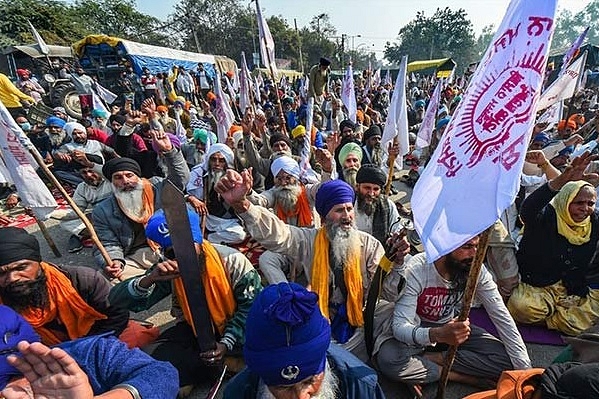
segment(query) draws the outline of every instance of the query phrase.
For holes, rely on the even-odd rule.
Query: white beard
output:
[[[353,168],[347,169],[347,168],[343,170],[343,175],[345,183],[346,182],[355,189],[357,186],[356,178],[358,170]]]
[[[223,177],[225,176],[226,172],[223,170],[216,170],[214,171],[209,171],[208,180],[208,186],[211,190],[213,187],[215,183]]]
[[[345,265],[348,259],[359,251],[361,247],[361,240],[357,229],[353,225],[349,230],[344,229],[339,225],[331,223],[330,221],[326,221],[325,226],[329,239],[334,261],[335,261],[337,265]]]
[[[112,185],[114,194],[121,209],[125,215],[131,219],[139,219],[144,215],[143,202],[142,198],[143,194],[143,184],[140,180],[138,184],[133,190],[127,191],[117,188],[113,183]]]
[[[338,386],[339,382],[337,377],[332,371],[327,360],[325,368],[325,372],[323,381],[319,390],[316,394],[310,397],[312,399],[335,399],[339,392]],[[269,390],[262,380],[260,380],[257,392],[256,399],[277,399]]]
[[[298,199],[301,192],[301,187],[298,183],[297,185],[291,185],[275,187],[272,190],[274,195],[275,203],[281,206],[283,210],[288,211],[294,210],[297,204]]]

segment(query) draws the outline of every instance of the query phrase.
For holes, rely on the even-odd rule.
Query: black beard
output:
[[[373,201],[369,203],[365,200],[363,195],[359,194],[358,193],[357,200],[358,210],[362,211],[364,213],[369,216],[373,214],[376,209],[378,204],[378,200],[373,200]]]
[[[5,287],[0,289],[0,297],[3,303],[18,312],[20,312],[31,308],[43,310],[49,306],[49,295],[47,287],[47,278],[45,273],[41,272],[39,277],[34,280],[29,281],[12,283]]]
[[[447,269],[451,275],[451,280],[454,286],[452,290],[459,296],[463,295],[467,282],[472,261],[472,259],[467,259],[460,261],[457,260],[448,255],[445,262]]]

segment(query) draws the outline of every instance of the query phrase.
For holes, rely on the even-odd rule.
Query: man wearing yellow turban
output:
[[[517,255],[521,283],[514,289],[508,303],[508,308],[516,321],[531,324],[545,323],[548,327],[569,335],[576,335],[594,324],[599,317],[599,260],[594,260],[599,234],[599,215],[595,205],[597,196],[595,187],[587,181],[597,182],[597,174],[585,174],[585,169],[593,158],[587,153],[575,159],[562,174],[533,192],[523,203],[520,214],[525,226],[524,233]]]

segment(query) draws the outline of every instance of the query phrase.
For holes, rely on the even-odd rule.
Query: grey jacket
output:
[[[92,215],[94,228],[99,239],[101,241],[112,260],[119,260],[125,263],[125,256],[129,254],[134,240],[134,233],[131,222],[120,209],[114,195],[111,195],[102,201],[94,208]],[[168,173],[167,178],[173,182],[176,186],[183,190],[189,179],[189,170],[184,158],[179,149],[174,149],[166,153],[163,153],[165,163],[168,169]],[[166,178],[154,177],[149,180],[154,190],[154,209],[157,210],[161,208],[161,195],[163,184]],[[93,252],[97,267],[101,270],[106,266],[105,260],[96,246]]]

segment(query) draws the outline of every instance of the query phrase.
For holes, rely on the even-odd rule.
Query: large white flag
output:
[[[239,95],[239,104],[243,116],[247,108],[252,106],[251,102],[250,89],[250,74],[248,69],[244,51],[241,54],[241,62],[240,79],[239,86],[240,84]]]
[[[420,148],[425,148],[429,146],[431,139],[439,106],[441,90],[443,85],[443,79],[439,80],[431,97],[420,127],[417,135],[416,146]]]
[[[31,208],[38,219],[45,220],[52,211],[57,207],[57,203],[45,184],[38,175],[33,165],[38,165],[27,149],[34,148],[28,137],[24,133],[14,120],[2,102],[0,102],[0,154],[5,163],[11,179],[14,183],[24,206]]]
[[[95,83],[95,88],[98,95],[101,98],[109,105],[113,103],[118,97],[119,96],[104,87],[98,83]]]
[[[271,68],[272,73],[274,74],[273,79],[276,79],[278,73],[275,61],[275,44],[267,23],[262,13],[258,0],[256,0],[257,17],[259,32],[259,36],[260,50],[263,64],[268,68]]]
[[[556,0],[533,2],[529,0],[512,0],[501,24],[474,75],[436,150],[415,186],[411,200],[415,226],[421,237],[429,263],[449,253],[493,224],[504,210],[512,204],[518,191],[521,172],[528,143],[533,128],[537,101],[541,90],[546,62],[554,27]]]
[[[230,106],[229,102],[222,89],[221,82],[221,75],[217,72],[214,82],[214,89],[216,97],[215,117],[217,124],[217,134],[219,143],[225,143],[230,127],[233,125],[235,118],[234,114]]]
[[[357,103],[356,99],[352,66],[350,62],[347,68],[342,84],[341,99],[347,110],[348,116],[349,119],[356,123],[357,113]]]
[[[542,94],[537,106],[537,111],[542,110],[557,102],[571,98],[575,94],[582,75],[584,76],[587,53],[586,50],[582,56],[581,56],[567,68],[564,71]]]
[[[408,56],[404,55],[401,61],[386,121],[381,140],[381,147],[386,154],[388,151],[388,146],[396,136],[400,148],[400,152],[395,161],[395,166],[399,169],[403,169],[403,156],[409,152],[409,139],[407,109],[406,88],[406,80]]]
[[[48,55],[50,51],[48,46],[45,42],[44,40],[35,28],[32,23],[28,20],[28,23],[33,36],[37,43],[40,49],[40,52],[45,55]]]

